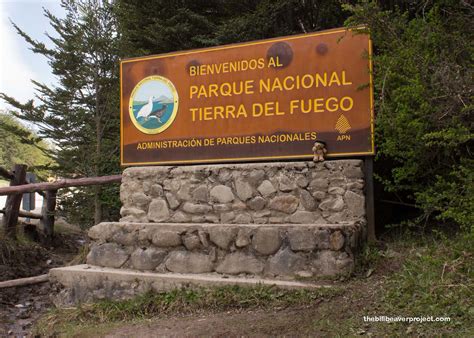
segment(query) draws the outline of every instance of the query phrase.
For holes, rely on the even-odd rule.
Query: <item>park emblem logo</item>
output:
[[[161,76],[150,76],[143,79],[136,85],[131,94],[129,108],[130,118],[136,128],[146,134],[158,134],[166,130],[173,122],[177,114],[179,98],[176,89],[170,80]]]

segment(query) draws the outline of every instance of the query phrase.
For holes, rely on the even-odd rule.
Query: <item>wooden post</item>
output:
[[[16,228],[18,220],[20,206],[22,199],[22,194],[20,193],[8,195],[5,206],[5,213],[3,219],[3,227],[4,227],[6,236],[13,239],[16,239]],[[13,169],[12,173],[13,177],[10,182],[10,186],[21,185],[25,183],[26,172],[27,166],[25,165],[16,164]]]
[[[49,190],[45,192],[45,197],[43,201],[42,210],[42,218],[40,222],[40,225],[45,237],[47,243],[51,242],[54,234],[55,211],[56,205],[56,200],[57,190]]]
[[[367,156],[364,160],[365,185],[366,209],[366,214],[368,229],[368,239],[367,237],[369,243],[374,243],[377,241],[375,231],[375,222],[374,199],[374,194],[373,171],[373,156]]]

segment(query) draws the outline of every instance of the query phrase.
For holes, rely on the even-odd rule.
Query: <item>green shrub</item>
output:
[[[451,0],[442,0],[404,6],[403,10],[395,6],[383,9],[375,2],[364,1],[354,6],[344,6],[354,15],[347,21],[348,25],[365,23],[370,30],[374,45],[374,75],[377,155],[376,160],[376,174],[386,190],[412,201],[423,210],[423,220],[434,217],[448,221],[452,221],[469,228],[473,222],[474,209],[472,200],[474,163],[471,159],[473,139],[472,96],[473,90],[472,81],[473,73],[472,68],[474,32],[472,23],[473,10],[466,2]]]

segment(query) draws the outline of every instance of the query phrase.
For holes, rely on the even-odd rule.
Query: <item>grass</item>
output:
[[[427,334],[432,335],[449,334],[454,328],[458,335],[474,333],[474,246],[473,234],[462,234],[450,239],[442,235],[437,238],[429,238],[420,244],[416,243],[417,247],[413,247],[406,253],[410,256],[404,263],[400,271],[391,276],[385,286],[386,290],[383,300],[388,315],[420,316],[451,317],[451,323],[417,323],[416,325],[394,324],[395,327],[404,328],[413,334]]]
[[[355,287],[351,289],[349,305],[342,305],[341,310],[346,312],[344,319],[334,320],[334,310],[330,304],[323,304],[319,312],[320,317],[312,323],[313,327],[327,332],[334,336],[348,336],[366,334],[377,336],[459,336],[463,337],[474,336],[474,234],[460,233],[449,238],[441,233],[424,236],[413,233],[406,233],[400,237],[390,240],[386,248],[382,249],[375,246],[367,246],[361,251],[356,269]],[[449,317],[451,322],[425,322],[421,323],[397,322],[390,323],[382,322],[363,322],[363,316],[416,317]],[[359,309],[352,309],[353,301],[357,299],[362,300]]]
[[[257,335],[263,332],[268,335],[309,335],[342,337],[369,334],[375,336],[474,336],[474,286],[473,282],[474,264],[474,235],[460,233],[450,237],[439,234],[424,236],[410,234],[388,240],[382,245],[365,247],[359,255],[356,271],[352,279],[345,281],[342,288],[324,289],[313,291],[291,291],[262,286],[254,288],[231,287],[191,290],[182,289],[169,292],[148,294],[126,301],[105,301],[70,309],[52,310],[37,324],[37,333],[90,336],[109,332],[133,323],[144,325],[162,317],[168,318],[199,313],[209,314],[237,310],[265,309],[278,311],[280,326],[276,326],[274,318],[270,316],[259,319],[260,331],[249,331],[251,326],[244,323],[239,327],[229,327],[230,332]],[[363,316],[451,317],[450,323],[443,322],[407,323],[363,322]]]
[[[54,309],[37,323],[36,334],[49,335],[53,332],[60,334],[72,335],[79,327],[81,331],[92,325],[103,324],[108,327],[115,323],[124,322],[134,322],[158,317],[206,312],[226,311],[240,309],[256,309],[280,307],[285,307],[295,305],[308,305],[322,298],[332,298],[341,291],[336,288],[323,288],[315,290],[282,290],[269,286],[261,285],[254,287],[226,286],[209,289],[202,288],[196,289],[177,289],[169,292],[155,293],[147,293],[136,297],[130,300],[118,301],[103,300],[92,304],[83,305],[76,308],[60,309]]]

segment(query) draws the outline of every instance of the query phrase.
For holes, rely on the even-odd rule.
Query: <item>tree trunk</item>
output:
[[[100,200],[100,196],[101,188],[100,186],[96,186],[95,188],[94,199],[94,223],[97,224],[101,222],[102,220],[102,204]]]
[[[95,176],[100,176],[101,145],[101,140],[102,128],[100,112],[99,88],[98,79],[98,69],[97,71],[95,81],[95,113],[96,135],[96,143],[95,166],[94,168],[95,172]],[[100,198],[101,190],[101,186],[96,186],[94,190],[94,223],[97,224],[102,221],[102,204]]]

